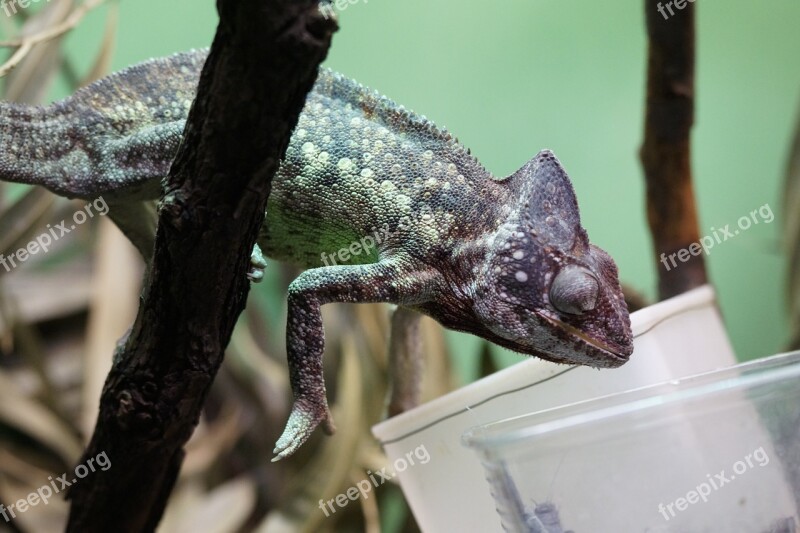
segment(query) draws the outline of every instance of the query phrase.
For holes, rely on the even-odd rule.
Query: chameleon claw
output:
[[[257,243],[253,249],[250,261],[251,267],[247,275],[248,279],[253,283],[258,283],[263,280],[264,274],[264,270],[267,265],[267,261]]]
[[[336,431],[327,404],[316,408],[298,400],[294,405],[286,426],[273,451],[276,455],[270,462],[276,462],[293,454],[300,448],[311,435],[316,427],[322,423],[324,431],[330,435]]]

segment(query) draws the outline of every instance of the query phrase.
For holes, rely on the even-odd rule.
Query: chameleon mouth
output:
[[[542,316],[555,326],[579,338],[593,347],[609,355],[614,359],[624,363],[629,359],[629,355],[620,351],[619,349],[613,348],[607,344],[599,340],[589,336],[582,331],[570,325],[555,318],[542,314]]]

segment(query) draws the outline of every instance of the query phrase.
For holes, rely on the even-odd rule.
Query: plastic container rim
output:
[[[750,388],[767,383],[794,379],[800,388],[800,351],[772,356],[682,378],[646,386],[514,417],[470,428],[462,436],[462,444],[481,451],[514,445],[531,438],[574,429],[589,423],[614,419],[628,415],[666,407],[700,397]]]

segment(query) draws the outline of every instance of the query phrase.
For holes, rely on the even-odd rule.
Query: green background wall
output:
[[[485,2],[407,0],[403,2],[362,0],[344,9],[327,65],[363,82],[453,131],[498,176],[513,172],[542,148],[552,148],[571,175],[581,204],[583,223],[594,242],[611,253],[619,265],[622,279],[653,298],[656,277],[644,213],[642,176],[636,155],[642,136],[645,45],[643,2],[566,2],[553,0]],[[786,342],[784,264],[781,252],[781,188],[790,137],[800,101],[800,1],[774,0],[765,3],[746,0],[697,0],[698,27],[697,109],[693,159],[702,236],[768,202],[777,218],[770,224],[760,224],[713,249],[707,264],[739,359],[761,357],[780,351]],[[183,0],[122,2],[114,69],[155,56],[210,44],[217,17],[212,1]],[[87,68],[101,39],[105,12],[92,13],[85,25],[68,39],[69,52],[78,66]],[[465,350],[475,345],[469,338],[453,337]]]

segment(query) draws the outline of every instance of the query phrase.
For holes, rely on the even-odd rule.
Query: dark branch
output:
[[[659,278],[659,297],[665,299],[706,283],[707,279],[703,256],[690,246],[699,240],[697,215],[693,191],[690,152],[690,132],[694,119],[695,9],[694,4],[685,0],[670,3],[671,15],[664,2],[645,0],[644,4],[649,43],[648,62],[647,98],[644,142],[640,154],[646,178],[648,220],[653,238],[655,255]],[[667,259],[666,267],[661,261],[662,252]],[[677,4],[684,5],[683,9],[678,9]]]
[[[218,0],[220,21],[214,42],[200,79],[198,94],[186,126],[184,142],[172,166],[160,211],[155,253],[138,315],[125,345],[119,349],[102,394],[99,419],[83,462],[105,451],[112,465],[107,471],[98,470],[71,487],[72,507],[67,531],[80,532],[152,532],[160,520],[184,458],[183,448],[193,431],[248,292],[247,272],[250,254],[263,218],[271,183],[321,61],[327,52],[336,22],[321,15],[314,0]]]

